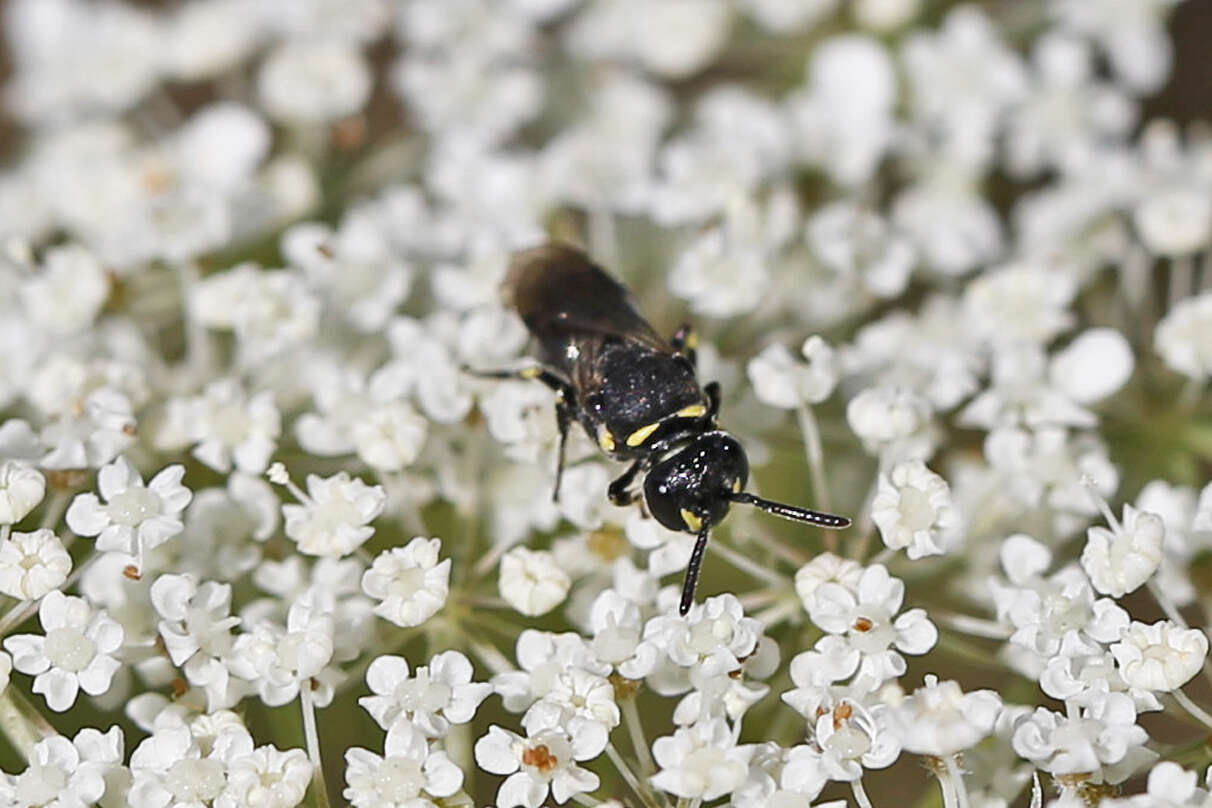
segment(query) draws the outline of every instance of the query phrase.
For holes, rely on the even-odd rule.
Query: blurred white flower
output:
[[[0,524],[17,524],[41,503],[45,494],[46,482],[42,473],[28,464],[12,460],[0,461]]]
[[[1113,784],[1121,782],[1131,775],[1139,765],[1156,757],[1142,746],[1148,738],[1145,730],[1136,724],[1136,711],[1129,696],[1119,693],[1093,693],[1088,705],[1082,706],[1069,702],[1066,716],[1041,707],[1016,726],[1013,735],[1013,745],[1015,752],[1051,775],[1080,774]]]
[[[194,444],[192,455],[211,469],[226,473],[233,467],[250,474],[258,474],[264,471],[275,448],[281,432],[281,420],[272,391],[263,391],[249,396],[238,379],[221,379],[207,385],[203,393],[195,397],[170,399],[156,441],[160,448],[172,449]]]
[[[839,371],[835,350],[818,335],[813,335],[802,344],[801,352],[807,363],[801,365],[781,343],[771,343],[747,364],[747,374],[759,400],[768,405],[785,409],[794,409],[806,404],[817,404],[829,397],[837,384]]]
[[[231,615],[231,585],[206,581],[199,584],[190,575],[162,574],[152,585],[150,594],[152,603],[159,617],[158,630],[173,664],[181,668],[190,683],[205,689],[211,710],[233,706],[242,693],[229,690],[230,675],[224,660],[233,648],[232,629],[240,623],[240,618]]]
[[[266,111],[274,118],[288,123],[303,124],[327,123],[355,113],[365,104],[370,92],[372,78],[368,67],[355,46],[332,37],[284,42],[272,51],[261,66],[258,78],[258,90]]]
[[[121,777],[114,777],[114,793],[110,793],[107,782],[122,767],[124,738],[121,728],[113,725],[106,733],[90,727],[82,728],[72,741],[58,734],[43,738],[32,746],[27,759],[28,766],[21,774],[7,776],[9,781],[4,784],[5,795],[16,805],[47,805],[80,806],[108,803],[109,799],[122,800],[117,786]]]
[[[975,746],[993,731],[1002,709],[1002,701],[999,695],[990,689],[964,693],[956,681],[939,681],[935,675],[926,675],[923,686],[892,708],[890,713],[905,752],[940,757],[950,757]]]
[[[41,329],[53,335],[61,337],[82,331],[92,324],[110,295],[111,289],[110,281],[100,261],[89,250],[77,245],[68,245],[48,250],[37,273],[23,283],[21,290],[22,303],[32,321]]]
[[[728,30],[732,10],[727,3],[717,0],[673,0],[653,6],[641,0],[593,0],[587,9],[578,14],[566,35],[566,47],[583,58],[632,61],[664,78],[671,79],[683,78],[701,69],[716,53],[723,43]]]
[[[892,550],[905,549],[908,557],[912,559],[941,554],[953,547],[960,538],[961,520],[952,500],[949,486],[943,478],[931,471],[919,460],[897,462],[889,471],[880,473],[877,492],[872,504],[872,517],[886,546]]]
[[[341,793],[355,808],[408,808],[433,803],[429,798],[450,797],[462,788],[464,773],[450,760],[445,751],[432,749],[423,735],[406,723],[392,727],[387,733],[382,757],[360,747],[346,749],[346,780],[350,785]]]
[[[1135,362],[1130,344],[1121,332],[1108,328],[1091,328],[1082,332],[1067,346],[1052,357],[1049,367],[1049,378],[1052,384],[1063,391],[1079,404],[1091,404],[1109,397],[1122,388],[1132,375]]]
[[[1169,73],[1172,55],[1172,47],[1165,30],[1165,17],[1178,0],[1118,0],[1106,3],[1089,3],[1082,0],[1050,0],[1046,5],[1049,15],[1066,27],[1091,38],[1104,49],[1117,76],[1129,89],[1138,94],[1146,94],[1158,90]]]
[[[501,557],[498,587],[501,597],[521,614],[532,617],[547,613],[564,601],[571,586],[571,580],[567,573],[558,565],[550,552],[529,550],[523,547],[515,547]]]
[[[1177,302],[1157,325],[1154,335],[1154,348],[1168,367],[1196,381],[1202,381],[1212,375],[1212,293],[1206,293]]]

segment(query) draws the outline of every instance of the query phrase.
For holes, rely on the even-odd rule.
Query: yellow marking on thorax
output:
[[[534,379],[539,377],[542,373],[542,368],[535,366],[523,368],[519,373],[519,376],[524,379]]]
[[[630,447],[637,447],[643,444],[652,434],[659,427],[661,422],[656,422],[647,425],[636,430],[627,437],[626,444]]]
[[[702,529],[702,519],[697,515],[687,509],[680,509],[680,514],[685,524],[691,531],[698,532]]]
[[[604,428],[598,433],[598,442],[600,446],[605,452],[610,453],[614,451],[616,447],[615,439],[612,433],[608,429]]]
[[[707,408],[702,404],[695,404],[686,407],[678,411],[675,415],[678,417],[693,418],[697,418],[706,414]]]

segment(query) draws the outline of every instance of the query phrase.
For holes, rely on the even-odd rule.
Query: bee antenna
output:
[[[765,499],[746,492],[738,492],[730,495],[729,499],[735,503],[752,505],[766,512],[787,519],[830,529],[840,529],[847,528],[852,524],[852,520],[846,517],[800,507]]]
[[[694,602],[694,596],[704,554],[709,539],[709,530],[705,529],[699,533],[690,558],[685,577],[679,608],[679,615],[684,616],[688,613]]]

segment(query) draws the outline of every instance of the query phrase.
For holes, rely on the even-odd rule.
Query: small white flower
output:
[[[910,390],[886,385],[866,388],[848,402],[845,417],[852,430],[862,439],[865,449],[871,454],[890,454],[898,459],[906,457],[926,458],[933,450],[934,439],[930,434],[932,426],[930,405],[924,397]]]
[[[1134,359],[1130,344],[1121,332],[1109,328],[1092,328],[1082,332],[1067,346],[1052,357],[1049,369],[1050,382],[1079,404],[1091,404],[1109,397],[1121,388],[1133,374]]]
[[[45,492],[45,479],[41,472],[29,465],[18,461],[6,460],[0,463],[0,524],[16,524],[26,517],[43,499]]]
[[[997,345],[1019,342],[1043,344],[1069,328],[1074,320],[1069,305],[1077,291],[1074,276],[1059,269],[1035,264],[1021,263],[998,267],[979,276],[965,288],[963,306],[970,328],[990,344]]]
[[[45,635],[20,635],[7,637],[3,645],[13,657],[13,666],[20,672],[36,676],[32,692],[45,694],[48,707],[57,712],[67,711],[75,702],[80,689],[93,696],[107,692],[120,664],[114,656],[124,642],[124,632],[122,626],[110,618],[104,610],[95,612],[83,598],[67,596],[55,589],[44,597],[39,608],[39,619]]]
[[[964,693],[956,681],[939,681],[935,675],[926,675],[924,685],[893,708],[892,717],[903,747],[907,752],[938,757],[950,757],[973,747],[992,732],[1002,709],[1002,700],[995,691],[987,690]]]
[[[359,703],[385,730],[402,721],[409,723],[430,737],[445,737],[452,724],[465,724],[472,719],[481,702],[492,692],[492,685],[472,681],[473,670],[470,661],[459,651],[447,651],[435,655],[426,666],[420,666],[410,677],[408,662],[401,657],[388,655],[377,657],[367,669],[366,681],[373,694],[359,699]]]
[[[1155,691],[1171,691],[1179,688],[1199,672],[1208,653],[1209,643],[1207,636],[1201,629],[1183,629],[1167,619],[1150,625],[1133,621],[1121,634],[1120,642],[1111,645],[1110,650],[1114,656],[1121,675],[1128,686]]]
[[[682,798],[713,800],[730,793],[744,782],[753,748],[744,746],[737,747],[726,720],[717,718],[676,730],[673,736],[658,737],[653,744],[653,755],[661,770],[650,779],[656,788]]]
[[[822,584],[830,582],[839,584],[852,591],[856,591],[860,579],[863,573],[863,566],[856,561],[838,556],[827,551],[816,556],[795,573],[795,588],[804,605],[805,610],[810,612],[814,608],[816,591]]]
[[[1165,524],[1157,514],[1139,511],[1130,505],[1124,505],[1122,525],[1112,521],[1111,527],[1093,526],[1087,532],[1087,542],[1081,557],[1081,564],[1097,591],[1117,598],[1136,590],[1152,576],[1161,563]]]
[[[450,559],[438,561],[442,540],[435,538],[414,537],[408,545],[387,550],[376,557],[371,567],[362,575],[362,588],[365,593],[379,602],[374,609],[376,614],[402,627],[419,626],[438,612],[445,604],[449,593]]]
[[[494,725],[476,742],[474,750],[476,762],[482,769],[493,774],[509,775],[498,791],[496,801],[497,808],[540,808],[550,792],[556,802],[562,804],[574,795],[596,790],[600,783],[598,776],[575,763],[594,756],[586,752],[588,748],[604,749],[605,739],[588,730],[571,736],[563,730],[546,729],[527,739]]]
[[[1135,209],[1133,221],[1146,247],[1156,255],[1173,258],[1200,252],[1206,248],[1212,236],[1212,195],[1203,186],[1187,187],[1178,186],[1163,188],[1148,194]]]
[[[32,533],[13,532],[7,542],[0,546],[0,592],[19,600],[37,600],[51,591],[59,588],[66,580],[72,566],[71,558],[57,536],[50,529],[40,529]]]
[[[157,726],[151,736],[140,743],[131,756],[132,783],[129,798],[131,805],[153,805],[177,808],[220,800],[227,783],[230,766],[234,760],[252,754],[255,746],[252,737],[232,712],[216,712],[210,727],[204,728],[202,719],[196,720],[190,725],[164,724]]]
[[[240,618],[231,615],[231,585],[207,581],[199,585],[191,575],[163,574],[152,585],[150,593],[152,604],[161,618],[157,628],[173,664],[182,668],[188,681],[195,686],[205,688],[211,709],[232,706],[240,694],[229,692],[229,671],[223,661],[233,647],[232,629],[240,623]]]
[[[308,495],[295,494],[303,504],[286,504],[282,506],[285,534],[297,543],[299,551],[305,554],[329,557],[342,557],[355,551],[373,535],[374,529],[369,523],[381,514],[386,504],[386,494],[381,486],[368,486],[359,479],[351,478],[345,471],[326,478],[315,475],[307,475]]]
[[[673,664],[685,669],[693,677],[707,679],[739,670],[743,660],[755,652],[762,633],[762,624],[754,618],[745,617],[742,605],[735,595],[727,593],[712,597],[694,606],[686,616],[667,614],[652,618],[645,627],[644,638],[664,649]]]
[[[579,635],[571,632],[554,634],[526,628],[519,636],[516,647],[516,659],[520,670],[496,674],[491,682],[507,710],[520,713],[548,693],[561,673],[572,668],[580,668],[605,676],[610,674],[610,666],[597,661],[584,639]]]
[[[959,539],[961,525],[959,516],[953,504],[949,486],[943,478],[929,470],[921,460],[900,461],[888,472],[880,474],[877,494],[872,503],[872,519],[878,527],[885,545],[892,550],[905,549],[910,559],[942,554]]]
[[[261,746],[251,753],[233,759],[229,765],[228,784],[223,795],[237,805],[255,805],[264,808],[294,808],[301,803],[311,782],[312,766],[305,752],[299,748],[282,751],[273,746]]]
[[[234,466],[241,471],[257,475],[265,470],[281,432],[280,416],[271,391],[267,391],[248,397],[237,379],[225,379],[210,383],[200,396],[169,400],[165,423],[157,437],[157,444],[165,449],[195,444],[192,455],[210,468],[225,473]]]
[[[428,421],[405,402],[388,402],[372,409],[354,423],[352,431],[352,439],[358,456],[375,469],[387,471],[398,471],[412,464],[419,457],[428,433]]]
[[[1154,334],[1155,349],[1169,368],[1199,382],[1212,376],[1212,292],[1182,300],[1175,304],[1158,324]]]
[[[923,609],[911,609],[898,616],[904,596],[904,582],[890,576],[884,566],[876,564],[865,569],[854,592],[836,583],[824,583],[817,589],[814,607],[809,612],[812,621],[827,632],[845,636],[851,645],[863,654],[859,674],[877,682],[905,674],[906,662],[900,652],[917,655],[926,653],[938,640],[938,631]]]
[[[391,727],[387,734],[382,758],[364,748],[355,747],[345,750],[346,780],[349,784],[342,794],[356,808],[427,808],[435,804],[429,798],[450,797],[462,787],[464,774],[450,759],[445,751],[431,751],[426,737],[406,722]]]
[[[285,704],[295,699],[301,686],[310,686],[307,681],[319,676],[334,657],[334,619],[330,612],[317,608],[311,598],[299,599],[290,607],[285,628],[267,619],[256,623],[251,632],[237,636],[227,662],[233,674],[255,683],[262,701],[271,707]],[[316,697],[317,705],[323,699]]]
[[[815,335],[804,341],[801,351],[808,364],[800,365],[782,344],[774,343],[768,346],[748,363],[747,373],[759,400],[771,406],[786,409],[794,409],[807,404],[817,404],[829,397],[838,381],[839,371],[836,353],[821,337]]]
[[[821,751],[819,763],[830,779],[841,781],[856,781],[862,777],[864,769],[881,769],[892,765],[899,756],[902,749],[900,739],[885,726],[888,709],[882,705],[870,710],[850,700],[841,700],[831,710],[815,718],[814,737]]]
[[[185,471],[182,465],[168,466],[156,474],[145,487],[140,474],[121,456],[99,470],[97,478],[98,491],[106,504],[102,505],[96,494],[78,494],[66,512],[67,527],[80,536],[96,536],[97,550],[118,552],[135,556],[137,568],[141,569],[143,554],[184,530],[180,515],[192,497],[191,491],[180,483]]]
[[[620,723],[621,715],[615,700],[614,687],[607,678],[582,669],[572,668],[557,676],[548,692],[528,709],[522,720],[522,724],[530,735],[537,735],[542,729],[565,728],[573,737],[587,732],[604,738]],[[589,756],[600,754],[602,750],[586,747],[584,751]],[[600,729],[586,727],[591,724],[597,725]]]
[[[594,635],[590,647],[598,660],[616,667],[620,675],[633,680],[641,679],[651,673],[661,652],[653,642],[642,640],[643,622],[639,606],[612,589],[603,590],[595,600],[590,611],[590,624]]]
[[[1183,769],[1179,764],[1172,761],[1161,761],[1155,765],[1149,774],[1146,793],[1128,797],[1105,799],[1102,804],[1110,808],[1203,808],[1210,803],[1208,791],[1197,786],[1198,780],[1197,774]]]
[[[567,573],[558,565],[550,552],[529,550],[523,547],[517,547],[506,553],[500,561],[499,591],[502,598],[520,613],[529,617],[539,616],[552,610],[567,597],[572,582]]]
[[[323,123],[336,120],[356,112],[365,104],[370,92],[372,80],[370,70],[354,44],[333,38],[317,37],[283,43],[269,54],[262,65],[258,77],[258,89],[266,111],[275,119],[299,123]]]
[[[90,326],[110,294],[110,283],[102,264],[92,253],[80,246],[70,245],[48,249],[41,271],[21,286],[22,301],[31,319],[41,328],[57,336],[65,336],[82,331]]]
[[[105,797],[107,806],[109,799],[120,800],[121,794],[107,794],[107,778],[122,764],[124,739],[121,728],[114,726],[104,734],[93,728],[83,728],[72,741],[55,734],[36,743],[28,754],[28,767],[20,774],[11,777],[3,788],[12,805],[29,806],[60,806],[67,808],[99,804]]]
[[[1081,774],[1085,777],[1100,776],[1107,782],[1116,783],[1127,778],[1140,760],[1148,737],[1144,729],[1136,724],[1136,710],[1130,697],[1121,693],[1092,693],[1089,705],[1081,708],[1072,700],[1067,703],[1068,715],[1062,715],[1040,707],[1015,727],[1012,743],[1016,753],[1052,775]]]

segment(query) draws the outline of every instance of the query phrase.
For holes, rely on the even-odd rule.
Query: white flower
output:
[[[847,403],[846,418],[852,430],[862,439],[865,449],[872,454],[887,453],[897,458],[910,457],[925,458],[933,451],[931,408],[926,399],[911,390],[888,386],[877,386],[864,389]]]
[[[984,273],[970,283],[964,292],[963,307],[972,331],[994,346],[1023,342],[1039,344],[1046,343],[1072,325],[1073,316],[1068,307],[1077,291],[1074,276],[1059,269],[1032,263],[1016,263],[995,268]]]
[[[653,642],[642,640],[643,622],[639,606],[612,588],[601,592],[592,605],[590,612],[590,624],[594,636],[589,646],[598,660],[616,667],[621,676],[634,680],[641,679],[651,673],[661,652]]]
[[[258,89],[266,111],[274,118],[288,122],[303,123],[324,123],[356,113],[365,103],[370,93],[372,78],[367,65],[353,44],[336,39],[320,37],[282,43],[267,56],[258,73]]]
[[[39,273],[24,283],[21,289],[23,303],[30,317],[39,327],[56,336],[66,336],[83,331],[91,325],[110,294],[110,283],[102,264],[91,252],[80,246],[71,245],[48,250]]]
[[[605,739],[621,720],[620,710],[615,701],[614,685],[606,678],[582,669],[574,668],[559,673],[546,694],[528,709],[522,720],[522,725],[532,737],[544,729],[564,728],[574,737],[584,733],[590,733]],[[603,750],[586,747],[584,751],[588,756],[595,756]],[[588,728],[591,723],[601,729]]]
[[[6,460],[0,463],[0,524],[16,524],[26,517],[43,499],[45,492],[45,478],[38,470],[27,464],[18,461]]]
[[[731,8],[719,0],[685,0],[653,6],[641,0],[597,0],[574,18],[567,34],[566,47],[583,58],[606,61],[615,60],[632,61],[663,78],[682,78],[692,74],[707,64],[723,43],[728,30]]]
[[[482,769],[493,774],[509,775],[497,792],[496,805],[500,808],[540,808],[550,792],[556,802],[562,804],[574,795],[596,790],[600,782],[597,775],[577,765],[575,762],[593,757],[586,748],[604,749],[605,739],[590,730],[571,736],[563,730],[546,729],[527,739],[494,725],[476,742],[474,750],[476,762]]]
[[[782,700],[810,721],[814,721],[821,715],[830,711],[845,698],[850,696],[850,688],[839,687],[834,684],[854,675],[862,659],[862,653],[842,637],[835,635],[826,635],[818,640],[813,650],[798,653],[791,661],[789,671],[792,681],[797,687],[782,693]],[[865,691],[875,684],[866,679],[854,683],[854,691]]]
[[[334,621],[332,613],[316,607],[310,598],[296,600],[289,611],[285,628],[266,619],[254,625],[251,632],[239,635],[235,641],[227,663],[234,674],[255,683],[262,701],[271,706],[279,706],[295,699],[301,686],[311,686],[309,680],[319,676],[334,657]],[[316,698],[317,704],[328,699]]]
[[[1070,344],[1053,356],[1049,368],[1050,382],[1079,404],[1091,404],[1109,397],[1122,387],[1133,374],[1134,359],[1130,344],[1120,331],[1108,328],[1092,328],[1082,332]]]
[[[943,553],[958,541],[961,527],[960,518],[953,504],[948,484],[943,478],[929,470],[919,459],[898,462],[889,472],[879,474],[878,493],[872,503],[872,519],[878,527],[885,545],[892,550],[905,549],[910,560]]]
[[[342,557],[355,551],[373,535],[375,529],[368,524],[382,513],[386,503],[386,494],[381,486],[368,486],[359,479],[352,479],[345,471],[326,478],[311,474],[307,478],[308,495],[296,494],[302,504],[286,504],[282,506],[285,534],[297,543],[299,551],[305,554],[329,557]]]
[[[6,792],[13,806],[58,806],[74,808],[97,804],[104,798],[115,800],[121,799],[121,794],[107,794],[107,778],[122,764],[124,735],[119,727],[113,726],[105,734],[93,728],[83,728],[72,741],[60,735],[53,735],[34,744],[28,755],[28,766],[21,774],[8,777],[7,788],[0,786],[0,793]]]
[[[1002,700],[994,690],[983,690],[964,693],[956,681],[939,681],[935,675],[927,675],[923,686],[892,708],[891,716],[905,751],[938,757],[950,757],[975,746],[993,731],[1002,709]]]
[[[342,795],[358,808],[428,808],[434,804],[428,797],[441,798],[455,794],[463,784],[464,774],[450,759],[445,751],[432,751],[425,736],[407,723],[400,723],[389,729],[385,741],[383,758],[363,748],[355,747],[345,750],[346,780],[349,784]]]
[[[1096,591],[1118,598],[1137,589],[1151,577],[1161,564],[1164,535],[1164,522],[1156,514],[1140,511],[1129,505],[1124,505],[1122,526],[1111,519],[1111,529],[1099,526],[1091,527],[1087,532],[1087,542],[1081,557],[1081,563]]]
[[[190,725],[162,724],[133,751],[131,758],[132,783],[129,798],[131,806],[163,806],[167,808],[183,808],[212,801],[221,805],[231,765],[235,759],[253,754],[254,741],[237,717],[231,712],[213,713],[212,727],[204,727],[204,720],[196,720]]]
[[[211,709],[232,706],[240,694],[229,692],[229,672],[223,660],[233,648],[232,629],[240,623],[240,618],[231,615],[231,585],[206,581],[199,585],[191,575],[163,574],[152,585],[150,593],[152,604],[161,618],[157,628],[173,664],[182,668],[188,681],[195,686],[205,688]]]
[[[1046,5],[1049,15],[1063,26],[1091,38],[1105,50],[1117,78],[1136,94],[1149,94],[1159,89],[1168,76],[1172,57],[1172,46],[1165,30],[1165,16],[1177,0],[1132,0],[1125,2],[1091,4],[1082,0],[1054,0]]]
[[[673,736],[659,737],[653,743],[653,755],[661,770],[650,779],[656,788],[682,798],[713,800],[730,793],[741,785],[746,776],[753,747],[737,746],[726,721],[717,718],[676,730]]]
[[[122,456],[100,469],[97,476],[97,488],[106,504],[102,505],[96,494],[78,494],[66,512],[67,527],[80,536],[96,536],[97,550],[113,551],[135,556],[137,569],[142,569],[143,554],[181,532],[185,528],[179,516],[192,498],[191,491],[180,483],[185,471],[182,465],[168,466],[156,474],[145,487],[140,474]]]
[[[1212,238],[1212,193],[1202,186],[1163,188],[1147,194],[1135,210],[1133,221],[1146,247],[1155,254],[1171,258],[1198,253],[1205,249]]]
[[[435,655],[426,666],[420,666],[410,677],[408,662],[401,657],[388,655],[377,657],[367,669],[366,681],[373,694],[359,699],[359,703],[385,730],[401,722],[409,723],[430,737],[445,737],[452,724],[465,724],[472,719],[481,702],[492,692],[492,685],[472,681],[473,670],[470,661],[459,651],[447,651]]]
[[[706,599],[702,604],[697,604],[684,616],[667,614],[652,618],[645,627],[644,637],[664,650],[673,664],[685,669],[693,677],[707,679],[739,670],[743,660],[755,652],[762,633],[762,624],[754,618],[745,617],[742,605],[735,595],[728,593]]]
[[[761,303],[770,281],[767,265],[768,257],[758,229],[760,212],[754,204],[746,199],[738,199],[728,204],[727,216],[722,224],[711,227],[698,234],[679,255],[670,270],[667,281],[670,290],[679,297],[688,300],[696,313],[717,318],[732,317],[751,311]]]
[[[884,566],[876,564],[865,569],[854,592],[836,583],[825,583],[816,589],[814,606],[809,613],[811,620],[828,633],[845,636],[851,645],[863,654],[859,674],[878,682],[905,674],[906,664],[901,653],[925,654],[938,640],[938,631],[922,609],[912,609],[898,616],[904,596],[904,585],[901,580],[891,577]]]
[[[812,216],[807,229],[807,236],[814,252],[824,266],[839,276],[862,286],[884,300],[894,298],[904,291],[916,260],[916,252],[906,236],[895,232],[882,217],[853,203],[839,202],[827,206]]]
[[[1161,761],[1154,766],[1148,776],[1146,793],[1127,797],[1106,799],[1101,803],[1109,808],[1203,808],[1209,804],[1209,793],[1204,789],[1197,787],[1198,777],[1195,772],[1184,770],[1179,764],[1172,761]]]
[[[354,423],[352,437],[357,454],[371,466],[382,471],[398,471],[412,464],[419,457],[428,433],[428,422],[410,406],[403,402],[389,402],[372,409]]]
[[[40,529],[31,533],[13,532],[7,542],[0,546],[0,592],[19,600],[36,600],[63,585],[72,567],[72,559],[57,536],[50,529]]]
[[[264,808],[294,808],[301,803],[311,782],[312,766],[303,750],[293,749],[282,751],[273,746],[260,746],[251,753],[233,759],[229,765],[228,780],[225,796],[235,805],[255,805]]]
[[[781,343],[770,344],[747,364],[747,373],[758,399],[768,405],[785,409],[794,409],[807,404],[817,404],[829,397],[838,381],[839,370],[834,349],[819,336],[814,335],[804,342],[801,351],[808,364],[800,365]]]
[[[374,610],[376,614],[402,627],[419,626],[438,612],[445,604],[449,591],[451,559],[438,560],[442,540],[414,537],[408,546],[386,550],[376,557],[371,567],[362,575],[362,589],[369,596],[379,601]]]
[[[1157,325],[1154,335],[1155,349],[1168,367],[1197,381],[1203,381],[1212,375],[1212,292],[1181,300],[1174,305]]]
[[[193,456],[213,470],[226,473],[234,466],[241,471],[257,475],[265,470],[281,432],[280,416],[271,391],[265,391],[248,398],[237,379],[225,379],[210,383],[200,396],[169,400],[165,422],[157,436],[157,443],[162,448],[175,448],[194,443]]]
[[[821,585],[828,582],[837,583],[853,591],[857,590],[858,583],[863,573],[863,566],[856,561],[838,556],[827,551],[816,556],[795,573],[795,588],[804,605],[805,610],[810,612],[814,607],[816,592]]]
[[[814,737],[821,751],[818,763],[831,780],[856,781],[862,777],[864,769],[879,769],[888,767],[900,756],[901,742],[887,726],[887,707],[877,706],[873,712],[850,700],[841,700],[829,711],[815,717]]]
[[[500,560],[499,589],[501,597],[511,606],[525,616],[534,617],[550,612],[567,597],[572,582],[567,573],[558,565],[550,552],[529,550],[523,547],[517,547],[507,552]]]
[[[561,673],[571,668],[578,667],[605,676],[610,673],[610,666],[597,661],[583,638],[574,633],[553,634],[526,628],[519,636],[516,647],[516,660],[521,670],[496,674],[492,680],[493,687],[500,696],[506,709],[513,712],[521,712],[548,693]]]
[[[1209,641],[1202,629],[1184,629],[1170,621],[1164,620],[1150,625],[1133,621],[1121,634],[1120,641],[1110,647],[1124,681],[1131,687],[1157,691],[1171,691],[1181,687],[1199,672],[1208,653]]]
[[[39,619],[46,636],[32,635],[9,636],[3,645],[13,657],[13,666],[20,672],[36,676],[32,692],[45,694],[48,707],[57,712],[67,711],[75,702],[80,689],[93,696],[107,692],[120,664],[113,655],[123,646],[124,634],[123,627],[110,618],[104,610],[95,612],[83,598],[67,596],[55,589],[44,597],[39,608]]]
[[[1050,774],[1057,775],[1077,774],[1099,776],[1107,782],[1117,783],[1129,776],[1137,763],[1154,757],[1142,747],[1148,738],[1144,729],[1136,725],[1136,711],[1131,698],[1123,693],[1092,693],[1089,706],[1080,707],[1071,700],[1067,706],[1069,715],[1062,715],[1040,707],[1015,727],[1012,742],[1015,752]]]

